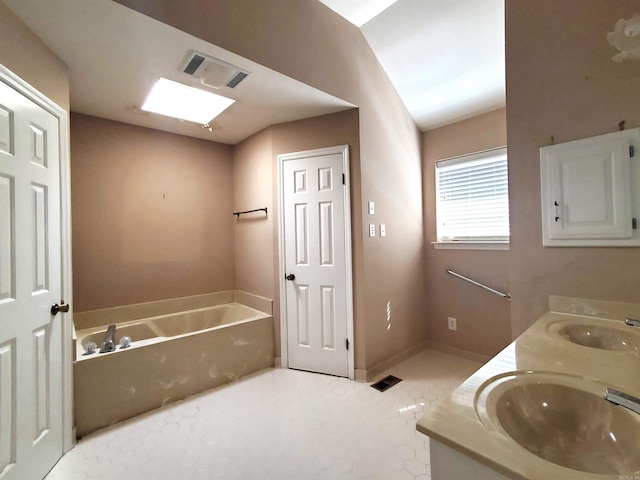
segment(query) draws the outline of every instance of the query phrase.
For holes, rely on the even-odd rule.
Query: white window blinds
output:
[[[436,162],[437,226],[438,242],[466,241],[471,242],[509,242],[508,174],[507,157],[506,148],[498,149]]]

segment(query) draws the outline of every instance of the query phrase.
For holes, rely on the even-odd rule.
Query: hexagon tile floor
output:
[[[255,480],[368,479],[430,479],[428,438],[415,430],[416,421],[478,368],[481,364],[435,351],[426,350],[384,372],[404,379],[383,393],[366,384],[335,377],[286,369],[268,369],[223,387],[212,390],[113,426],[83,438],[49,473],[45,480],[200,480],[223,479]]]

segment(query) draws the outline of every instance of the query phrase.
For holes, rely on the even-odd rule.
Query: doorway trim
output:
[[[282,154],[278,154],[277,159],[278,218],[279,276],[280,320],[280,344],[281,366],[288,369],[288,334],[285,275],[285,247],[284,243],[285,233],[284,217],[283,166],[285,161],[317,156],[341,154],[344,174],[344,186],[343,191],[344,199],[345,267],[346,292],[347,336],[349,342],[348,357],[348,378],[353,380],[355,376],[354,359],[354,337],[352,253],[351,190],[349,163],[349,145],[344,145]]]
[[[72,307],[71,312],[60,314],[62,347],[62,437],[63,455],[69,451],[75,443],[75,432],[73,426],[73,350],[72,346],[73,330],[72,266],[71,261],[71,217],[70,184],[69,125],[68,114],[65,110],[6,67],[0,63],[0,81],[5,83],[54,116],[58,119],[60,166],[60,191],[61,275],[61,298]]]

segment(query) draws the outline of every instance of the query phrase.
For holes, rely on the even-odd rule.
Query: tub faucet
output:
[[[116,349],[114,340],[115,334],[116,326],[112,324],[108,327],[104,341],[99,353],[105,353],[114,351]]]
[[[639,414],[640,414],[640,399],[611,388],[607,388],[605,392],[604,398],[610,402],[624,407],[629,409]]]
[[[635,327],[639,327],[640,325],[640,320],[638,320],[630,318],[626,318],[625,322],[626,324],[627,325]]]

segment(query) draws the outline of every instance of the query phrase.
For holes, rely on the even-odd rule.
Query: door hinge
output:
[[[634,146],[629,146],[629,155],[632,159],[633,158],[635,154],[635,150]]]
[[[637,229],[637,220],[636,218],[632,218],[632,229],[635,230]]]
[[[349,340],[347,339],[345,340],[346,344],[346,350],[349,350]]]
[[[342,177],[342,181],[343,185],[346,185],[346,176],[343,172]]]

